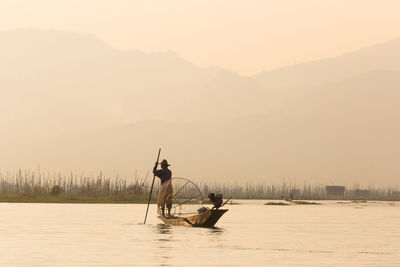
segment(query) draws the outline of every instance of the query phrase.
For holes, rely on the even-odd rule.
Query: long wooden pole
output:
[[[152,183],[149,197],[147,208],[144,220],[144,225],[146,222],[146,221],[148,213],[150,203],[153,189],[155,178],[155,174],[154,174]],[[160,147],[159,150],[157,158],[157,165],[158,165],[161,149]]]

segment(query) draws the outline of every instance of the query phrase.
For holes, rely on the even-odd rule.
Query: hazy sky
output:
[[[254,74],[264,70],[325,57],[339,55],[346,52],[400,36],[400,1],[396,0],[269,0],[248,0],[244,1],[226,0],[149,0],[143,1],[119,0],[0,0],[0,30],[4,30],[22,27],[40,27],[92,33],[118,48],[125,49],[137,49],[149,52],[173,50],[188,60],[201,66],[215,65],[234,70],[242,74]]]

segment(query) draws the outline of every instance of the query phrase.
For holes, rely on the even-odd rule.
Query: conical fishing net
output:
[[[180,178],[176,177],[171,179],[172,189],[172,195],[171,192],[171,188],[166,186],[161,186],[159,193],[159,204],[165,204],[167,207],[169,203],[170,205],[170,200],[172,200],[172,204],[171,215],[177,216],[181,216],[191,214],[195,214],[199,208],[203,207],[203,197],[201,192],[197,185],[185,178]]]

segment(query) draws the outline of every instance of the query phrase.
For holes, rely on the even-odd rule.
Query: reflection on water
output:
[[[166,234],[170,235],[171,233],[172,226],[163,224],[157,224],[155,228],[158,231],[155,231],[159,234]]]
[[[155,229],[155,233],[157,234],[156,239],[156,243],[158,247],[158,252],[156,255],[155,259],[160,265],[161,266],[171,266],[168,263],[171,258],[171,254],[173,247],[173,245],[169,242],[173,241],[172,228],[171,226],[163,224],[158,224],[154,227]]]
[[[209,230],[209,234],[210,232],[213,236],[214,235],[218,236],[223,234],[224,230],[223,228],[215,227],[214,228],[210,228]]]
[[[168,226],[160,223],[156,215],[155,206],[151,207],[147,225],[141,224],[146,205],[20,204],[0,204],[0,266],[86,266],[180,266],[197,265],[208,266],[294,266],[298,265],[311,266],[365,265],[374,266],[400,266],[400,255],[398,250],[400,211],[400,205],[386,202],[366,203],[346,203],[326,202],[317,206],[266,206],[259,202],[230,206],[228,211],[218,223],[216,228],[209,229],[179,226]]]

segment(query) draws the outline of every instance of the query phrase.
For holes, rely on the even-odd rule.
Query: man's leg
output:
[[[171,216],[172,200],[173,191],[172,186],[171,180],[170,179],[168,186],[167,192],[166,203],[168,211],[168,215]]]
[[[171,216],[171,208],[172,208],[169,204],[167,207],[168,211],[168,215]]]
[[[165,216],[165,196],[166,184],[164,183],[162,184],[161,185],[161,186],[159,190],[158,200],[158,204],[161,210],[162,214],[162,216],[166,217]]]
[[[171,195],[169,196],[168,197],[166,201],[166,205],[168,210],[168,215],[171,216],[172,202],[172,197]]]

